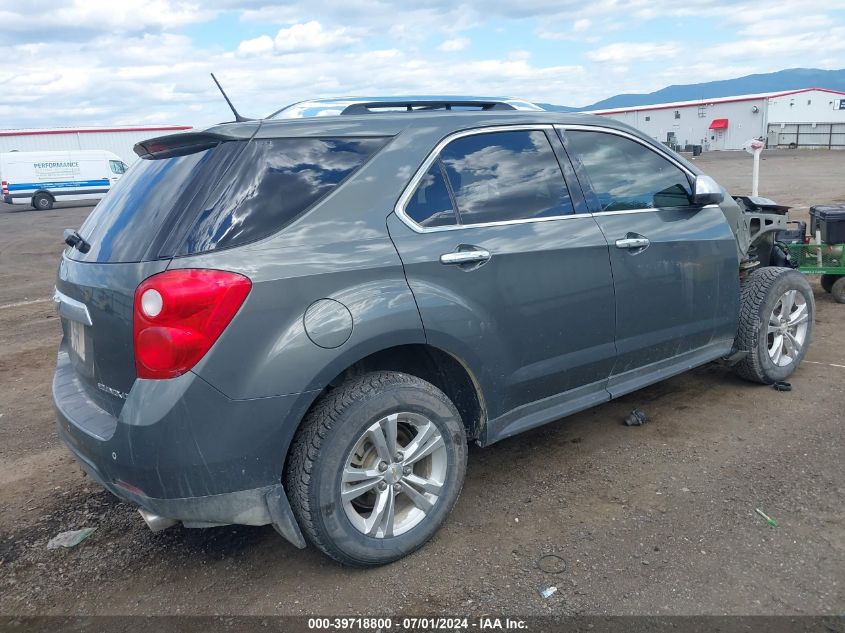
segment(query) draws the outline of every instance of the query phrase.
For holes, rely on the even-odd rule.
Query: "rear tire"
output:
[[[37,193],[33,198],[32,202],[32,206],[37,210],[52,210],[54,202],[53,198],[49,194],[43,193]]]
[[[792,269],[773,267],[765,267],[752,272],[742,285],[740,304],[740,320],[735,342],[735,349],[748,351],[748,355],[734,367],[737,374],[743,378],[757,383],[768,384],[784,380],[792,374],[803,359],[810,344],[815,312],[815,306],[812,291],[804,275]]]
[[[438,388],[416,377],[398,372],[373,372],[347,381],[322,397],[307,415],[295,437],[287,461],[284,483],[297,521],[308,541],[332,558],[346,565],[365,567],[390,563],[416,550],[432,537],[452,510],[463,484],[467,458],[465,429],[455,406]]]
[[[834,284],[841,276],[832,274],[823,274],[820,279],[820,283],[822,287],[826,292],[830,293]]]
[[[831,294],[836,302],[841,304],[845,304],[845,276],[840,276],[832,285],[831,290]]]

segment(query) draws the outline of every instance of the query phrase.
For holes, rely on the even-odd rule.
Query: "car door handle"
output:
[[[642,237],[636,238],[625,238],[616,240],[615,244],[617,248],[624,249],[635,249],[644,248],[650,245],[650,241],[646,238]]]
[[[491,257],[490,252],[482,248],[473,247],[467,250],[460,250],[440,255],[440,261],[442,264],[449,265],[473,263],[480,263],[488,261]]]

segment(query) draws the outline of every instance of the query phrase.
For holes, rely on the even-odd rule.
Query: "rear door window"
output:
[[[635,141],[615,134],[580,130],[566,130],[565,135],[567,147],[572,157],[582,164],[597,200],[593,203],[603,211],[634,210],[638,209],[684,207],[690,204],[692,189],[686,173],[674,164],[654,151]]]
[[[475,134],[455,139],[444,148],[440,156],[453,191],[461,224],[474,224],[561,216],[573,213],[573,205],[559,165],[545,132],[538,130],[515,130],[509,131]]]
[[[456,224],[456,216],[439,160],[436,160],[423,177],[413,195],[406,205],[405,212],[413,221],[423,227],[436,227]]]

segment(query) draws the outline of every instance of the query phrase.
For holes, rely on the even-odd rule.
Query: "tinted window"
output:
[[[95,208],[78,232],[91,244],[91,249],[86,255],[75,249],[68,250],[68,257],[89,261],[106,262],[120,262],[141,261],[151,256],[149,252],[162,227],[172,214],[180,212],[196,192],[190,185],[215,157],[225,152],[224,147],[231,144],[224,144],[218,147],[178,157],[157,160],[147,159],[138,160],[117,182]]]
[[[671,162],[637,142],[612,134],[598,132],[570,130],[566,132],[567,145],[573,157],[582,163],[602,211],[686,206],[690,204],[691,186],[685,173]]]
[[[334,188],[385,143],[386,139],[274,139],[224,142],[213,147],[169,158],[146,158],[136,161],[98,205],[80,229],[80,233],[92,246],[87,255],[70,248],[68,257],[87,261],[108,262],[140,261],[234,246],[266,236],[282,228]]]
[[[515,131],[470,135],[451,142],[440,154],[455,196],[458,212],[463,224],[547,217],[571,214],[573,210],[568,191],[559,166],[545,133],[541,131]]]
[[[251,141],[215,191],[209,198],[194,225],[183,241],[179,254],[187,254],[234,246],[259,239],[278,231],[331,191],[387,142],[386,138],[324,139],[293,138],[289,139],[259,139]]]
[[[405,209],[407,215],[418,224],[425,227],[431,227],[456,224],[456,218],[452,203],[446,183],[443,177],[439,161],[436,160],[420,182],[415,192],[408,202]]]

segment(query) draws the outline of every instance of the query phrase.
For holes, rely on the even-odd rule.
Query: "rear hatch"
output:
[[[68,353],[78,381],[92,400],[117,417],[136,378],[133,329],[135,291],[143,280],[166,269],[173,258],[241,245],[271,235],[301,215],[342,182],[387,142],[387,138],[317,138],[245,139],[190,132],[154,139],[135,146],[140,157],[92,212],[78,232],[87,245],[65,249],[56,283],[64,336],[62,346]]]
[[[118,416],[136,377],[133,348],[133,306],[135,290],[144,279],[166,269],[175,252],[172,237],[188,214],[195,214],[245,143],[198,134],[185,134],[161,139],[135,150],[146,155],[134,164],[95,208],[77,233],[91,246],[87,252],[71,247],[66,248],[60,266],[56,285],[59,308],[64,336],[63,343],[80,383],[92,400],[112,415]]]

